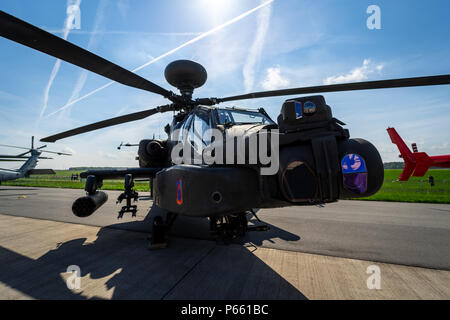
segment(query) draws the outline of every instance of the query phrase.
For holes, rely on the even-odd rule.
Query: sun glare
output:
[[[205,18],[209,19],[215,21],[213,22],[219,21],[225,17],[230,8],[235,7],[236,2],[231,0],[199,0],[199,7],[200,7],[202,11],[204,11],[206,15]]]

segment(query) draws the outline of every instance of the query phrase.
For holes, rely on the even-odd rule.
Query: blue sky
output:
[[[195,92],[196,97],[218,97],[268,89],[429,75],[450,74],[450,2],[445,0],[418,1],[406,0],[387,1],[341,0],[302,1],[298,0],[277,0],[220,30],[182,48],[137,71],[142,76],[166,88],[175,91],[164,79],[164,68],[171,60],[191,59],[204,65],[208,72],[208,82]],[[115,83],[57,112],[68,103],[106,84],[108,80],[64,62],[55,68],[56,59],[0,37],[0,144],[29,145],[31,134],[40,138],[81,125],[167,103],[159,96]],[[268,1],[248,0],[133,1],[81,0],[80,5],[80,29],[71,29],[66,35],[68,40],[130,70],[137,68],[212,29]],[[450,154],[450,86],[394,89],[324,94],[326,101],[332,107],[334,116],[345,122],[352,136],[365,138],[376,145],[385,161],[398,161],[398,151],[390,141],[386,131],[387,126],[394,126],[407,143],[416,142],[420,151],[436,154]],[[63,150],[74,152],[74,156],[42,161],[39,167],[67,168],[71,166],[136,166],[134,149],[116,150],[121,141],[136,143],[143,138],[165,136],[163,129],[172,117],[169,113],[66,139],[49,146],[49,150]],[[80,0],[1,0],[0,6],[2,10],[55,34],[63,38],[68,6]],[[285,98],[278,97],[237,102],[234,105],[245,107],[264,107],[275,120]],[[369,30],[366,25],[368,5],[378,5],[381,10],[381,30]],[[0,153],[13,153],[13,149],[0,148]]]

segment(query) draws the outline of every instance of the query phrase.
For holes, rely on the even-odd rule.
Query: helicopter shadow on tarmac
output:
[[[114,224],[100,229],[94,242],[87,242],[85,238],[78,238],[60,243],[53,249],[36,259],[30,258],[0,245],[0,282],[32,298],[43,299],[208,299],[307,299],[304,295],[243,245],[217,245],[215,241],[193,239],[172,235],[167,249],[148,251],[148,232],[128,232],[139,230],[144,231],[155,212],[161,213],[158,208],[153,207],[144,220]],[[81,290],[73,291],[68,288],[62,275],[70,265],[78,265],[81,271]],[[275,235],[288,238],[296,236],[275,229]],[[192,227],[194,221],[188,221],[184,228]],[[185,221],[179,221],[180,229]],[[196,230],[203,229],[201,224]]]

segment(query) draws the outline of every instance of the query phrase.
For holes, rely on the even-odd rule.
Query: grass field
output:
[[[396,181],[402,170],[398,169],[387,169],[385,172],[384,182],[382,187],[378,193],[368,198],[363,198],[363,200],[393,201],[402,202],[442,203],[450,203],[450,170],[440,169],[430,169],[424,177],[411,177],[409,181],[404,182]],[[435,184],[432,188],[428,181],[428,176],[430,175],[434,177]]]
[[[401,171],[398,169],[386,169],[383,186],[379,192],[373,196],[361,199],[364,200],[410,202],[441,203],[450,203],[450,170],[431,169],[425,177],[419,178],[411,177],[410,181],[404,182],[396,181]],[[56,171],[56,175],[36,175],[26,179],[20,179],[12,181],[3,182],[3,185],[39,187],[48,187],[84,189],[84,181],[71,181],[70,176],[75,173],[80,173],[77,171],[60,170],[62,171]],[[123,180],[105,180],[102,189],[107,190],[123,190]],[[149,182],[135,182],[135,189],[138,191],[149,191]],[[435,186],[431,187],[427,180],[429,175],[433,176],[435,180]]]

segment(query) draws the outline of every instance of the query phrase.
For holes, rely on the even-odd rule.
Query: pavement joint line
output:
[[[113,225],[105,226],[100,225],[96,224],[84,223],[78,223],[69,221],[59,220],[55,220],[36,217],[22,216],[20,216],[11,214],[3,213],[0,212],[0,215],[11,217],[30,219],[60,223],[65,224],[69,224],[83,226],[102,228],[106,228],[112,230],[124,231],[138,233],[148,234],[149,232],[148,231],[138,230],[132,230],[124,228],[120,228]],[[171,237],[178,239],[198,240],[201,241],[215,241],[212,239],[207,239],[195,237],[189,237],[176,235],[172,234]]]
[[[85,223],[78,223],[67,221],[59,220],[55,220],[37,217],[21,216],[10,214],[0,212],[0,215],[4,215],[5,216],[21,218],[37,220],[47,221],[59,223],[68,224],[79,225],[93,227],[99,227],[101,228],[105,226],[102,226],[93,224]],[[127,231],[135,232],[139,232],[140,231],[128,230]],[[124,230],[126,229],[122,229],[116,228],[120,230]]]
[[[326,222],[332,222],[337,224],[340,223],[346,223],[348,222],[344,222],[331,218],[311,217],[302,217],[303,220],[314,221],[320,220]],[[369,222],[353,221],[351,222],[355,224],[368,225],[377,226],[392,225],[392,224],[384,222]],[[431,229],[439,229],[437,230],[448,229],[444,227],[430,226],[415,226],[411,225],[407,227],[414,228],[426,229],[424,228]],[[290,218],[288,219],[295,220],[295,218],[294,218]]]
[[[450,210],[441,209],[437,208],[431,208],[429,209],[434,210],[446,212],[450,212]]]
[[[377,259],[367,259],[359,257],[358,258],[354,258],[342,256],[323,253],[317,253],[312,251],[298,250],[291,250],[286,248],[280,249],[262,245],[263,246],[254,245],[258,248],[277,250],[287,252],[299,253],[315,255],[320,256],[336,258],[352,260],[357,260],[370,262],[387,264],[394,265],[417,268],[434,270],[441,271],[450,271],[450,269],[444,268],[426,267],[414,264],[406,264],[397,262],[393,262],[385,261]]]
[[[183,280],[203,261],[207,256],[209,256],[216,247],[218,245],[214,245],[211,249],[208,250],[206,254],[202,257],[185,273],[169,290],[162,296],[160,300],[164,300]]]
[[[104,226],[93,224],[85,224],[59,220],[54,220],[36,217],[20,216],[9,214],[1,213],[0,211],[0,215],[11,217],[30,219],[37,220],[53,222],[64,224],[69,224],[74,225],[91,227],[100,228],[106,228],[111,230],[131,232],[136,233],[142,234],[146,234],[150,233],[148,231],[138,230],[132,230],[124,228],[120,228],[112,226]],[[176,239],[183,239],[203,241],[214,242],[214,240],[212,239],[206,239],[194,237],[188,237],[182,236],[172,235],[170,236]]]
[[[411,268],[417,268],[429,270],[444,271],[450,271],[450,270],[437,268],[426,267],[414,265],[410,265],[398,263],[382,261],[365,259],[359,258],[352,258],[333,255],[329,255],[321,253],[310,252],[306,251],[300,251],[274,248],[262,246],[257,246],[257,248],[268,250],[278,251],[282,252],[297,253],[315,256],[332,258],[348,260],[367,262],[381,263],[382,264],[399,266]],[[256,250],[250,252],[254,253]]]

